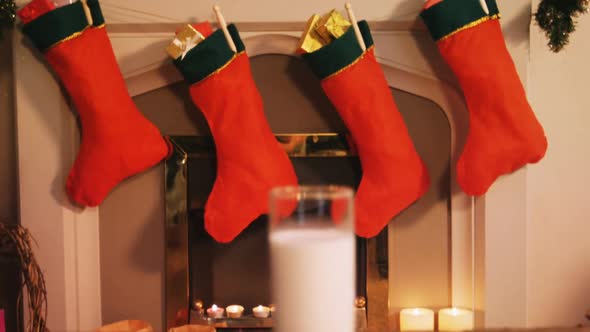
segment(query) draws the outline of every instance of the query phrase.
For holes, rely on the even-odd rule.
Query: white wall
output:
[[[475,227],[485,227],[485,240],[477,245],[484,253],[482,272],[484,281],[477,279],[483,289],[483,299],[477,301],[479,306],[485,310],[484,323],[487,328],[521,328],[526,327],[526,218],[526,171],[522,169],[509,175],[500,177],[485,195],[484,202],[476,213],[485,220],[485,226],[480,223]],[[528,30],[530,19],[531,1],[497,1],[502,16],[501,23],[507,46],[523,83],[526,87],[529,47],[529,35]]]
[[[578,28],[565,51],[555,54],[547,49],[546,40],[535,24],[531,25],[531,43],[528,88],[531,103],[544,127],[549,140],[549,147],[546,157],[540,164],[528,167],[527,175],[528,210],[527,227],[527,281],[528,326],[570,326],[585,322],[584,313],[590,306],[590,202],[588,198],[588,190],[590,182],[590,102],[588,88],[590,49],[590,15],[581,18]]]

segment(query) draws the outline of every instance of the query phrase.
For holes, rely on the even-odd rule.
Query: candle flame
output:
[[[213,311],[217,311],[218,307],[217,305],[213,304],[211,308]]]
[[[458,309],[454,307],[454,308],[451,309],[451,314],[455,316],[459,314],[459,310]]]
[[[257,306],[258,311],[259,310],[262,310],[264,308],[262,307],[264,306],[261,305]]]
[[[420,310],[418,308],[414,308],[412,311],[413,316],[414,315],[418,315],[420,314]]]

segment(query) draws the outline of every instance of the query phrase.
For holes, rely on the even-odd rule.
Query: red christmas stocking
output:
[[[375,237],[394,216],[414,202],[426,192],[429,185],[429,175],[409,136],[408,131],[395,103],[384,75],[374,55],[373,42],[367,23],[362,20],[359,24],[365,43],[368,48],[366,52],[362,51],[355,37],[353,29],[349,29],[344,35],[316,51],[302,55],[317,76],[321,78],[324,91],[336,108],[350,132],[357,147],[363,171],[363,175],[355,199],[357,220],[356,225],[357,234],[364,237]]]
[[[147,120],[137,109],[129,96],[104,27],[104,22],[98,1],[87,0],[93,20],[93,26],[88,25],[82,4],[78,2],[47,12],[24,25],[23,31],[44,54],[48,62],[59,77],[71,97],[80,118],[82,139],[77,158],[69,175],[66,186],[67,193],[74,202],[83,205],[94,206],[99,205],[111,190],[115,186],[124,179],[147,169],[161,161],[168,154],[168,146],[156,127]]]
[[[543,129],[537,120],[526,98],[526,94],[506,46],[499,22],[498,8],[494,0],[486,0],[490,13],[486,15],[479,0],[433,0],[428,2],[421,15],[429,30],[435,40],[442,55],[457,76],[465,96],[470,115],[470,129],[466,144],[457,165],[457,180],[464,191],[472,196],[485,194],[494,181],[500,176],[514,171],[529,163],[536,163],[543,157],[547,148],[547,142]]]
[[[230,242],[257,217],[268,212],[268,198],[270,189],[275,186],[297,185],[297,178],[289,159],[273,135],[263,113],[263,103],[252,77],[249,60],[237,30],[232,24],[227,26],[238,49],[238,54],[233,53],[229,47],[222,31],[218,30],[174,62],[187,81],[191,84],[190,93],[195,104],[203,113],[210,127],[216,145],[217,169],[216,180],[205,207],[205,228],[218,242]]]

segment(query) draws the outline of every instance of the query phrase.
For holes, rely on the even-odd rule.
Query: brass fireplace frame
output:
[[[196,310],[195,303],[199,300],[193,299],[189,280],[190,276],[189,241],[188,163],[190,158],[214,158],[214,143],[210,136],[173,136],[168,138],[173,146],[173,155],[165,162],[166,214],[165,241],[166,252],[165,259],[166,272],[165,277],[165,299],[166,327],[168,328],[191,322],[191,313]],[[387,279],[388,263],[387,231],[383,231],[378,237],[369,240],[359,239],[357,247],[357,314],[361,317],[359,324],[364,327],[372,315],[387,315],[388,308],[382,304],[388,304],[388,282],[382,282],[378,291],[368,286],[372,279]],[[275,137],[290,158],[348,158],[358,156],[348,134],[320,133],[318,134],[299,134],[277,135]]]

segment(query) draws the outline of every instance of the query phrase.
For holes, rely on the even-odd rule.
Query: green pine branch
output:
[[[545,31],[548,41],[549,48],[554,52],[560,52],[569,42],[570,34],[575,31],[577,23],[576,19],[579,15],[587,12],[588,8],[589,0],[542,0],[535,15],[535,19],[540,28]]]
[[[2,32],[4,28],[13,26],[15,20],[16,10],[16,3],[12,0],[0,0],[0,39],[2,36]]]

